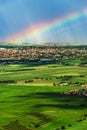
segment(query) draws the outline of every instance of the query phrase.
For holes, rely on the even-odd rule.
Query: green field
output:
[[[74,66],[52,65],[33,66],[23,65],[0,65],[0,81],[3,81],[0,85],[0,130],[65,130],[63,129],[70,130],[86,130],[87,128],[87,97],[82,96],[68,95],[61,94],[62,91],[68,91],[74,89],[83,89],[80,85],[74,86],[73,84],[77,82],[86,84],[87,82],[87,69],[86,67]],[[60,86],[57,84],[63,83],[63,82],[72,83],[72,86]],[[14,85],[13,83],[4,83],[4,80],[5,81],[9,81],[9,80],[13,80],[15,81]],[[54,83],[56,84],[54,87]]]
[[[41,83],[44,84],[52,84],[54,82],[58,83],[63,82],[70,82],[74,83],[75,82],[79,82],[86,83],[87,79],[87,67],[74,66],[70,66],[56,65],[46,65],[36,66],[20,65],[2,65],[4,66],[0,66],[0,81],[7,80],[11,80],[23,82],[21,83],[23,84],[25,80],[33,80],[33,85],[34,83],[37,84]],[[72,76],[70,79],[69,77],[66,81],[66,77],[64,80],[64,76]]]

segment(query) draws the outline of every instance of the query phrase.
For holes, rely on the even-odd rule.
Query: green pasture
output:
[[[23,84],[25,80],[33,80],[33,84],[40,84],[38,83],[47,84],[52,84],[53,82],[57,83],[66,82],[70,82],[74,83],[75,82],[79,82],[86,83],[87,81],[87,67],[74,66],[70,66],[56,65],[45,65],[37,66],[21,65],[0,65],[0,81],[7,80],[11,80],[23,82],[21,83]],[[71,77],[65,77],[63,76],[73,76]],[[30,82],[29,84],[31,84]]]
[[[30,65],[0,65],[0,81],[13,80],[17,82],[14,84],[9,84],[4,83],[0,84],[0,130],[86,130],[87,128],[87,97],[81,96],[69,95],[65,95],[60,92],[64,91],[67,92],[67,91],[75,89],[83,89],[83,87],[79,86],[57,86],[59,85],[54,86],[53,83],[60,84],[58,83],[67,82],[71,82],[73,83],[78,82],[87,84],[87,69],[86,67],[74,66],[66,66],[54,64],[55,65],[28,66]],[[32,80],[34,81],[26,83],[25,81],[30,81]]]
[[[24,86],[6,85],[2,86],[1,84],[0,89],[0,124],[1,128],[3,128],[7,130],[14,130],[15,124],[16,121],[18,126],[19,124],[19,127],[21,123],[26,128],[30,130],[34,130],[32,129],[39,130],[55,130],[57,129],[62,130],[60,129],[64,126],[67,130],[78,130],[76,129],[83,130],[87,130],[85,129],[87,126],[87,118],[86,120],[87,112],[87,98],[85,97],[72,96],[68,95],[63,95],[58,92],[64,91],[68,91],[72,89],[82,89],[79,87],[73,87],[71,88],[67,86],[65,87],[44,86]],[[19,130],[22,130],[22,126],[21,129]]]

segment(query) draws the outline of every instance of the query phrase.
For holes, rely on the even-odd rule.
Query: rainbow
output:
[[[82,14],[77,13],[73,13],[67,16],[62,18],[58,18],[50,22],[38,24],[39,25],[34,25],[34,26],[30,28],[30,27],[23,30],[23,31],[13,35],[5,39],[5,42],[12,43],[20,43],[26,40],[27,39],[32,38],[32,37],[41,33],[43,33],[51,30],[52,29],[57,28],[55,27],[59,28],[70,23],[74,23],[74,22],[78,21],[84,17],[87,17],[87,10],[85,9]]]

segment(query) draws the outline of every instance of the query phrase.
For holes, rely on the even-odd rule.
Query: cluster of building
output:
[[[44,60],[48,61],[55,60],[57,61],[63,59],[80,59],[78,58],[82,59],[87,57],[87,50],[85,49],[81,50],[81,49],[72,48],[72,49],[53,47],[30,47],[29,49],[29,47],[25,49],[19,48],[12,48],[8,49],[4,48],[2,49],[1,47],[0,52],[0,60],[39,60],[39,59],[43,61],[46,61]]]
[[[75,90],[71,90],[67,92],[62,92],[62,94],[73,95],[83,96],[87,96],[87,89],[78,90],[74,89]]]

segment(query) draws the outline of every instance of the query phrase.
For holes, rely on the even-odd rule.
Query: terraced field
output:
[[[73,66],[51,65],[39,66],[17,65],[7,65],[3,66],[0,66],[0,81],[4,81],[13,80],[16,82],[14,83],[4,83],[4,82],[0,84],[0,130],[64,130],[62,129],[71,130],[86,130],[87,126],[87,97],[81,96],[70,95],[66,95],[61,93],[63,91],[68,91],[74,89],[83,89],[83,87],[78,85],[77,86],[71,85],[73,86],[59,86],[60,83],[65,82],[69,83],[70,82],[74,83],[76,82],[85,83],[86,85],[87,79],[87,68],[85,67]],[[53,84],[55,83],[56,85]]]

